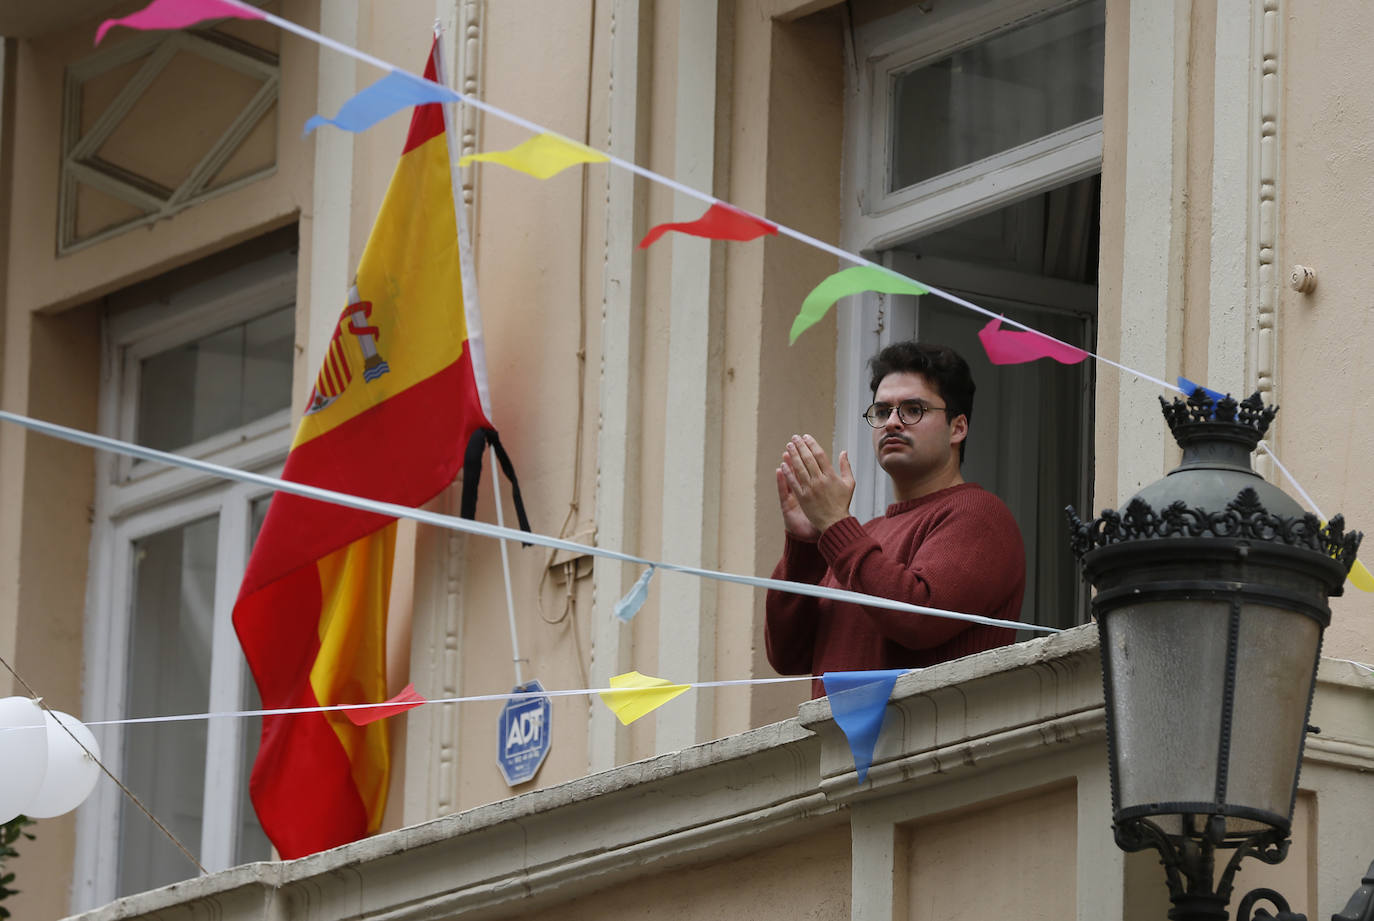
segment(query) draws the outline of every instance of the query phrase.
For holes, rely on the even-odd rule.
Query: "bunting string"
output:
[[[202,10],[200,18],[222,15],[264,20],[284,30],[384,71],[386,75],[372,89],[390,82],[411,87],[419,84],[423,91],[441,94],[442,98],[466,103],[483,112],[530,131],[535,136],[519,147],[540,143],[561,144],[576,152],[580,162],[608,162],[649,180],[707,204],[712,211],[727,211],[742,219],[756,221],[769,233],[779,233],[856,265],[856,269],[847,270],[839,275],[868,270],[880,274],[878,283],[867,288],[928,293],[987,317],[994,322],[979,335],[985,344],[1000,336],[1003,346],[1010,346],[1014,341],[996,329],[1002,324],[1015,327],[1034,337],[1031,348],[1043,350],[1041,356],[1067,362],[1078,360],[1080,354],[1154,384],[1167,391],[1188,395],[1187,389],[1095,353],[1080,349],[1021,322],[1007,318],[957,295],[925,284],[872,261],[783,224],[776,224],[750,212],[634,163],[565,138],[528,119],[400,68],[364,51],[323,35],[277,15],[251,5],[243,0],[207,0],[203,3],[189,3],[186,10],[177,10],[172,0],[158,0],[146,10],[123,20],[109,20],[103,23],[97,35],[97,43],[111,25],[124,24],[138,29],[190,25],[191,6]],[[664,569],[772,588],[781,588],[781,583],[762,586],[763,582],[775,582],[668,564],[660,564]],[[793,340],[807,326],[815,322],[830,305],[818,302],[804,305],[790,336]],[[1310,497],[1267,445],[1260,445],[1317,514],[1324,518]],[[1363,590],[1374,590],[1374,579],[1358,561],[1355,585]],[[650,561],[602,551],[601,555],[647,565]],[[985,623],[990,620],[944,612],[945,616]],[[816,594],[812,590],[800,591],[798,583],[791,583],[788,590],[803,594]],[[900,610],[914,610],[919,613],[934,613],[932,609],[921,609],[917,606],[903,606]],[[1013,347],[1013,351],[1024,353],[1028,344],[1023,340]],[[841,592],[816,596],[844,600],[855,600],[840,597]],[[881,607],[872,596],[863,596],[869,600],[857,602]],[[832,279],[827,279],[808,300],[809,303]],[[1032,360],[1023,357],[1005,357],[1007,361]],[[413,517],[402,512],[385,512],[400,517]],[[145,17],[152,17],[146,25],[136,22]],[[678,225],[664,225],[664,229],[683,229]],[[882,277],[890,278],[893,284],[882,284]],[[579,545],[569,545],[578,547],[580,552],[590,552]],[[990,352],[990,357],[997,364],[998,357]],[[533,170],[531,175],[541,175],[541,170]],[[693,224],[707,220],[705,216]],[[160,8],[154,16],[153,7]],[[178,463],[164,458],[163,462]],[[486,536],[506,536],[493,533]]]
[[[566,138],[535,122],[468,94],[442,87],[457,100],[513,125],[524,128],[536,136],[556,138],[575,148],[580,148],[611,164],[713,207],[719,205],[775,228],[777,233],[856,265],[872,269],[910,285],[917,285],[931,294],[992,319],[1001,319],[1002,323],[1048,339],[1067,349],[1076,348],[1014,319],[1006,317],[942,289],[923,284],[890,268],[786,225],[774,222],[635,163]],[[388,73],[398,72],[423,82],[432,82],[359,49],[333,39],[272,13],[252,6],[243,0],[218,0],[223,3],[322,46],[336,51]],[[1084,351],[1086,356],[1172,392],[1184,393],[1176,385],[1096,353]]]
[[[603,547],[599,547],[367,498],[228,467],[198,459],[145,447],[0,409],[0,419],[69,442],[156,463],[189,469],[216,477],[246,483],[395,518],[401,518],[491,538],[512,540],[710,579],[867,606],[958,620],[977,624],[1046,633],[1061,632],[1055,627],[993,618],[908,603],[820,585],[772,579],[654,560]]]
[[[915,286],[930,294],[1001,323],[1032,334],[1071,352],[1082,351],[1084,355],[1170,392],[1189,395],[1185,388],[1096,353],[1080,349],[1017,320],[1006,317],[945,290],[925,284],[856,254],[785,225],[776,223],[630,161],[565,138],[537,123],[473,96],[435,84],[446,96],[539,136],[556,138],[634,174],[713,207],[718,205],[765,224],[776,232],[858,266],[876,270],[908,286]],[[396,72],[424,84],[432,82],[359,49],[319,33],[241,0],[213,0],[216,6],[238,11],[218,13],[263,20],[283,30],[372,66],[388,74]],[[1263,441],[1260,445],[1318,515],[1317,506]],[[661,568],[690,573],[691,568],[665,565]],[[646,564],[650,561],[619,555],[624,561]]]
[[[513,125],[524,128],[537,137],[554,138],[594,156],[595,162],[604,161],[713,207],[720,206],[767,225],[769,229],[860,267],[871,269],[890,277],[909,290],[911,286],[1001,323],[1022,330],[1057,346],[1061,355],[1077,352],[1170,392],[1187,395],[1188,391],[1182,387],[1094,352],[1080,349],[1026,324],[998,313],[945,290],[925,284],[856,254],[783,224],[774,223],[747,210],[714,197],[633,162],[565,138],[535,122],[468,94],[434,84],[445,96],[464,103]],[[397,73],[411,80],[429,84],[433,82],[354,47],[319,33],[241,0],[215,0],[216,5],[234,9],[244,17],[264,20],[288,32],[389,73]],[[1316,505],[1268,447],[1261,442],[1262,447],[1319,516]],[[644,560],[624,558],[628,562],[648,563]]]
[[[929,285],[784,224],[774,222],[635,163],[566,138],[537,123],[468,94],[435,84],[437,89],[455,100],[529,131],[535,136],[520,146],[557,141],[576,153],[571,162],[607,162],[708,205],[708,214],[692,224],[702,224],[713,212],[726,211],[743,220],[757,222],[761,233],[781,234],[855,265],[838,275],[867,272],[868,290],[930,294],[991,319],[992,323],[979,335],[985,346],[997,336],[1001,325],[1017,328],[1032,339],[1014,340],[1001,331],[1001,345],[1005,348],[1015,341],[1020,357],[988,355],[996,363],[1031,360],[1035,357],[1049,357],[1068,364],[1088,357],[1171,392],[1187,396],[1190,390],[1091,351],[1081,349],[1026,324],[1003,315],[940,288]],[[298,35],[392,74],[397,73],[428,84],[432,82],[357,49],[239,0],[215,0]],[[790,338],[793,342],[804,329],[818,321],[833,302],[816,295],[836,278],[830,277],[811,293],[793,325]],[[1363,591],[1374,591],[1374,578],[1360,562],[1356,563],[1354,584]],[[1279,462],[1273,452],[1263,447],[1316,512],[1316,505]],[[683,225],[666,224],[655,230],[683,229]],[[466,161],[492,158],[484,154],[462,158]],[[685,572],[689,569],[664,565],[665,569]],[[651,244],[652,230],[640,246]],[[542,170],[532,170],[531,175],[543,177]],[[559,170],[550,168],[546,175],[554,175]],[[1026,350],[1040,353],[1027,358]]]
[[[1257,445],[1272,461],[1324,526],[1328,520],[1309,494],[1277,456],[1265,441],[1261,440]],[[1364,592],[1374,592],[1374,577],[1362,561],[1357,558],[1347,575],[1349,582],[1358,589]]]
[[[85,726],[121,726],[201,721],[215,719],[241,719],[271,716],[334,712],[364,712],[370,710],[397,708],[396,701],[391,700],[375,703],[344,704],[327,706],[248,710],[235,710],[103,720],[82,720]],[[413,700],[405,709],[428,705],[518,701],[535,698],[585,697],[595,695],[626,693],[627,688],[611,686],[602,688],[557,689],[553,690],[499,693]],[[792,676],[672,683],[672,685],[697,689],[815,681],[814,675]],[[0,728],[0,732],[25,731],[28,727]]]

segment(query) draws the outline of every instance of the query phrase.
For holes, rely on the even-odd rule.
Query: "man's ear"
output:
[[[968,432],[968,419],[966,415],[960,413],[950,424],[950,445],[956,445],[962,442],[966,439]]]

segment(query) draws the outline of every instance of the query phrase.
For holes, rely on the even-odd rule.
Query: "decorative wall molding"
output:
[[[413,606],[412,679],[423,669],[426,679],[446,698],[462,694],[464,609],[462,591],[469,542],[461,532],[428,533],[433,529],[421,529],[417,536],[415,601]],[[457,810],[460,784],[458,749],[462,708],[442,708],[428,720],[412,720],[407,742],[408,769],[404,818],[407,825],[450,814]],[[485,0],[436,0],[435,16],[442,29],[442,54],[446,69],[451,68],[454,87],[464,94],[480,95],[481,54]],[[452,129],[458,133],[457,150],[450,150],[450,157],[460,157],[477,151],[480,120],[474,107],[458,105]],[[471,166],[458,172],[467,228],[476,228],[474,180]],[[460,478],[430,504],[448,514],[458,514]],[[469,243],[475,251],[478,237],[473,232]]]
[[[638,544],[638,430],[642,399],[637,378],[642,349],[643,311],[636,308],[643,302],[645,274],[643,253],[634,246],[646,223],[643,196],[636,191],[635,176],[621,169],[605,172],[605,228],[600,270],[602,281],[597,416],[595,515],[598,543],[614,548]],[[650,53],[648,43],[652,5],[642,0],[612,0],[609,6],[609,67],[606,77],[605,148],[620,158],[641,163],[645,155]],[[591,683],[599,687],[630,667],[632,635],[610,612],[628,587],[626,566],[596,561],[592,576]],[[607,708],[593,707],[588,722],[588,771],[612,769],[628,757],[629,733]]]
[[[274,173],[277,160],[275,147],[268,163],[228,182],[213,184],[217,176],[261,122],[275,109],[279,94],[280,68],[277,54],[214,30],[141,34],[73,63],[66,70],[62,108],[62,158],[58,208],[58,254],[64,255],[130,230],[165,218],[216,195],[232,191]],[[261,82],[257,90],[236,115],[229,119],[216,139],[172,189],[142,173],[140,164],[114,164],[102,156],[103,148],[144,97],[159,82],[169,64],[180,54],[193,55]],[[79,226],[82,184],[133,207],[137,214],[117,223],[82,233]],[[142,63],[93,121],[83,111],[83,96],[88,83],[142,59]]]
[[[466,555],[466,538],[460,532],[451,531],[446,534],[446,556],[448,563],[444,572],[444,593],[440,613],[440,686],[445,696],[455,697],[463,693],[460,686],[462,641],[461,565]],[[457,759],[459,722],[456,712],[452,718],[439,720],[438,777],[432,802],[434,815],[446,815],[456,810],[459,781]],[[456,493],[458,486],[450,486],[450,493]]]
[[[1253,90],[1255,120],[1253,200],[1251,225],[1253,237],[1250,253],[1251,283],[1256,295],[1251,300],[1253,313],[1247,326],[1251,339],[1248,382],[1246,389],[1259,392],[1268,405],[1278,403],[1278,340],[1279,274],[1277,262],[1280,162],[1279,132],[1281,123],[1282,74],[1281,70],[1283,7],[1282,0],[1256,0],[1258,8],[1255,18],[1255,46],[1258,50],[1259,64]],[[1259,472],[1268,478],[1270,462],[1267,453],[1256,460]],[[1278,439],[1276,426],[1271,438]]]
[[[444,60],[453,62],[453,85],[459,92],[481,98],[482,49],[484,41],[485,0],[436,0],[436,16],[444,29]],[[452,153],[458,158],[479,151],[480,114],[474,107],[459,105],[457,109],[457,123],[453,126],[458,133],[458,150]],[[459,179],[469,227],[475,228],[475,191],[473,166],[461,168]]]
[[[420,527],[416,533],[415,570],[410,679],[418,685],[434,688],[434,696],[456,697],[461,695],[464,610],[462,588],[468,537],[460,532]],[[407,826],[454,813],[458,809],[459,773],[458,749],[462,707],[435,707],[418,710],[409,720],[406,741],[406,769],[403,821]],[[443,514],[458,514],[460,486],[455,482],[426,506]]]

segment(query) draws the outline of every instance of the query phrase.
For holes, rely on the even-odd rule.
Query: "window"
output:
[[[258,709],[257,695],[232,627],[231,612],[249,552],[270,501],[270,491],[147,462],[102,457],[98,466],[97,512],[87,610],[85,711],[92,720]],[[277,474],[289,448],[289,410],[295,334],[295,266],[294,227],[112,298],[106,312],[101,428],[142,444],[248,469]],[[260,725],[256,720],[216,719],[100,727],[107,765],[209,870],[271,857],[271,850],[248,800],[247,781],[256,752]],[[80,813],[78,909],[194,876],[195,868],[151,822],[112,786],[102,785]]]
[[[1088,350],[1095,349],[1105,3],[1101,0],[966,0],[911,6],[892,13],[892,3],[856,3],[846,118],[845,245],[916,279]],[[970,362],[978,388],[963,474],[1003,497],[1019,522],[1027,549],[1027,588],[1023,620],[1065,627],[1084,621],[1087,602],[1063,539],[1062,507],[1090,505],[1093,368],[1089,362],[1066,367],[1050,361],[999,367],[988,362],[976,334],[989,318],[939,298],[869,294],[840,315],[836,441],[857,459],[856,515],[879,515],[891,498],[890,485],[869,448],[870,432],[858,415],[870,400],[866,359],[890,342],[913,338],[950,345]]]

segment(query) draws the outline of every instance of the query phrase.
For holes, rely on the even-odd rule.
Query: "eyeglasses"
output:
[[[946,407],[930,406],[918,401],[904,401],[896,407],[886,403],[876,402],[870,405],[863,414],[863,418],[874,428],[879,428],[887,424],[895,408],[900,422],[906,425],[914,425],[920,422],[925,413],[932,411],[943,411]]]

